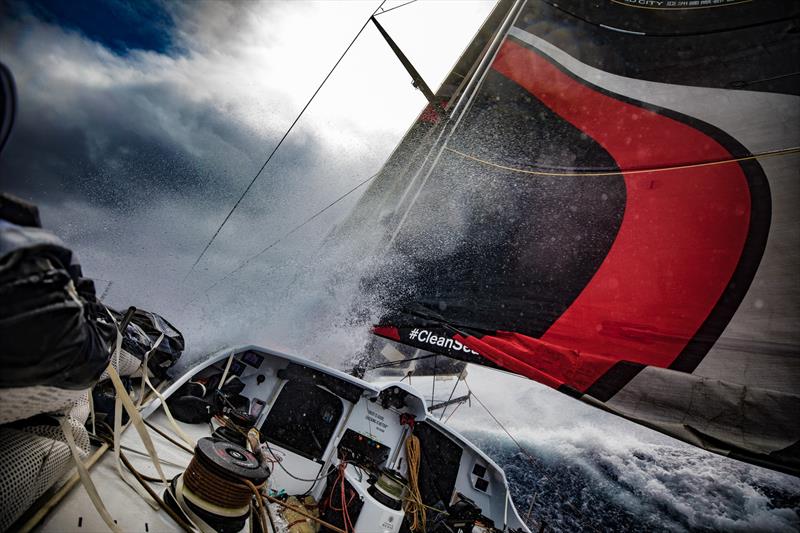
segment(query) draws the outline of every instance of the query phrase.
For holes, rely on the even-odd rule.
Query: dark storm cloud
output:
[[[243,181],[254,173],[273,138],[264,138],[244,125],[236,123],[212,102],[188,103],[172,87],[161,85],[137,85],[125,89],[113,88],[75,93],[63,108],[56,107],[47,99],[27,98],[30,93],[20,90],[19,116],[12,143],[2,163],[3,174],[13,178],[8,185],[17,194],[32,196],[42,192],[65,201],[75,197],[91,197],[94,202],[126,210],[132,209],[156,195],[201,200],[212,195],[219,201],[229,200],[241,191]],[[286,147],[300,163],[319,155],[319,146],[293,147],[291,140]]]
[[[18,2],[10,2],[10,8],[15,15],[28,12],[47,22],[77,30],[90,39],[98,42],[117,53],[124,54],[133,49],[152,50],[158,52],[166,52],[172,45],[171,32],[174,26],[172,16],[162,3],[155,0],[139,0],[132,2],[125,0],[82,0],[78,2],[66,2],[59,0],[30,0],[26,3]]]
[[[204,290],[247,258],[260,251],[364,176],[365,166],[374,171],[378,157],[341,157],[311,119],[292,133],[191,277],[183,283],[190,265],[294,117],[283,91],[264,92],[252,84],[259,70],[240,65],[248,31],[262,31],[265,14],[277,9],[271,5],[254,14],[252,4],[213,3],[165,4],[163,10],[176,25],[170,26],[157,17],[153,28],[140,28],[138,37],[118,30],[114,35],[97,33],[97,20],[76,19],[80,13],[42,15],[47,4],[41,2],[32,9],[20,9],[0,20],[0,59],[10,67],[17,80],[19,99],[18,120],[10,142],[0,159],[1,188],[40,205],[45,225],[67,241],[78,253],[89,276],[112,282],[107,301],[121,308],[132,304],[160,311],[185,330],[191,347],[254,339],[247,323],[272,320],[263,312],[263,301],[276,302],[276,296],[308,261],[306,257],[348,205],[319,218],[298,243],[282,243],[212,294],[215,305],[201,308],[194,302],[211,303]],[[123,13],[123,24],[130,25],[148,13]]]
[[[90,199],[93,204],[129,212],[157,197],[178,197],[201,204],[213,197],[215,205],[230,204],[261,165],[266,154],[279,137],[287,112],[275,113],[275,121],[265,120],[268,131],[256,131],[233,116],[229,103],[214,100],[213,95],[192,96],[192,86],[203,86],[202,74],[186,81],[173,72],[183,60],[140,55],[123,59],[109,56],[71,31],[28,17],[3,21],[3,49],[11,52],[4,58],[19,80],[19,118],[10,147],[0,162],[4,187],[27,198],[45,197],[48,203],[65,202],[75,198]],[[276,174],[283,185],[306,181],[313,162],[327,155],[319,139],[311,132],[298,131],[282,148],[280,161],[292,163],[268,169],[258,185],[268,189]],[[82,69],[65,77],[52,72],[46,58],[55,52],[74,61],[65,69]],[[203,44],[219,53],[227,44],[206,40]],[[213,5],[217,15],[222,5]]]

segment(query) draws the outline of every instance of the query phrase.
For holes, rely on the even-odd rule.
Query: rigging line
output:
[[[447,424],[452,417],[461,405],[463,405],[463,402],[459,403],[459,405],[458,403],[454,409],[443,422],[445,424]]]
[[[447,401],[448,402],[452,399],[455,391],[460,381],[457,376],[457,378],[453,388],[450,393],[448,398]],[[439,418],[440,422],[442,420],[444,416],[448,406],[446,405],[445,405]]]
[[[735,88],[739,88],[748,86],[769,81],[772,81],[798,75],[800,71],[795,71],[797,72],[792,72],[760,79],[735,81],[728,84],[728,87]]]
[[[800,153],[800,146],[761,152],[742,157],[703,162],[660,167],[613,171],[591,172],[559,172],[527,170],[503,165],[482,159],[446,146],[444,149],[467,159],[475,161],[485,165],[517,173],[549,177],[594,177],[626,175],[671,171],[676,170],[707,167],[740,162]]]
[[[434,364],[432,384],[432,390],[431,401],[429,405],[429,408],[434,405],[435,401],[435,383],[437,375],[437,362],[438,358],[436,354],[434,356]]]
[[[376,10],[372,14],[363,24],[341,55],[327,74],[273,149],[261,167],[251,180],[240,196],[231,208],[202,250],[187,273],[183,280],[184,283],[192,273],[232,215],[262,173],[269,162],[317,95],[361,34],[369,23],[372,17],[382,7],[386,0],[383,0]]]
[[[390,12],[418,1],[419,0],[411,0],[409,1],[394,7],[387,9],[382,9],[380,13],[377,13],[373,16],[379,16],[384,14]]]
[[[397,361],[391,361],[384,363],[378,364],[367,369],[369,371],[381,368],[392,366],[400,365],[408,362],[426,359],[433,357],[438,354],[429,354],[425,355],[411,358],[401,359]]]
[[[534,457],[530,454],[496,417],[476,395],[469,386],[468,382],[464,380],[465,384],[470,392],[470,393],[483,408],[497,424],[515,444],[519,449],[532,463],[534,465],[538,464]]]
[[[242,263],[205,289],[206,294],[211,290],[236,273],[240,271],[250,263],[287,238],[308,224],[348,196],[378,176],[381,172],[379,171],[362,181],[308,218],[274,241],[257,253],[244,260]]]

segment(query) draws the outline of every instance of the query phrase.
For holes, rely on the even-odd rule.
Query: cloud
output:
[[[123,0],[85,0],[79,3],[67,3],[56,0],[30,0],[24,4],[11,0],[7,3],[11,12],[30,12],[45,21],[58,24],[78,31],[116,53],[123,55],[132,50],[141,49],[165,52],[172,47],[171,32],[174,22],[164,5],[156,0],[140,0],[136,2],[130,2]]]
[[[276,155],[191,277],[183,282],[190,265],[372,8],[362,3],[317,3],[155,2],[126,12],[125,4],[106,4],[93,16],[65,12],[57,3],[41,0],[32,8],[20,3],[0,21],[0,51],[18,81],[19,117],[11,142],[0,160],[1,187],[40,205],[45,223],[77,250],[88,273],[113,283],[108,293],[109,303],[120,306],[135,304],[161,312],[185,330],[192,349],[201,351],[224,342],[281,342],[296,350],[308,344],[312,322],[331,319],[322,309],[329,304],[340,313],[343,295],[328,302],[325,274],[353,262],[357,248],[335,258],[309,278],[298,282],[298,272],[307,272],[321,240],[358,197],[356,193],[207,295],[206,287],[379,168],[424,102],[375,31],[366,31]],[[465,4],[475,29],[492,3]],[[472,30],[466,30],[459,43],[449,43],[451,63]],[[139,34],[130,35],[124,27],[141,19]],[[432,3],[433,11],[450,12],[451,5]]]

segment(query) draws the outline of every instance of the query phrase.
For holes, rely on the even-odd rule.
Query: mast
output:
[[[347,218],[335,228],[326,239],[331,247],[338,241],[347,241],[356,238],[374,250],[384,246],[388,237],[393,231],[393,216],[385,213],[387,207],[398,198],[405,198],[409,193],[410,181],[427,153],[433,146],[436,136],[444,126],[444,119],[449,117],[460,98],[466,93],[468,84],[473,79],[497,36],[501,34],[512,9],[519,9],[524,0],[499,0],[438,89],[433,94],[433,101],[441,104],[442,109],[439,113],[430,103],[422,110],[384,164],[379,174],[371,183]],[[364,225],[378,225],[373,232],[364,232]],[[399,206],[391,206],[391,211],[396,212]]]
[[[387,42],[392,50],[406,69],[412,78],[414,87],[419,89],[434,108],[439,108],[433,93],[419,73],[394,41],[380,24],[374,16],[370,19]]]

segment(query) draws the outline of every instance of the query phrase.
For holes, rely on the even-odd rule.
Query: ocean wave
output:
[[[767,470],[706,452],[681,443],[665,444],[646,442],[630,435],[613,433],[589,425],[553,430],[530,429],[515,436],[531,454],[534,460],[523,454],[503,432],[465,430],[464,434],[483,449],[505,470],[520,514],[537,530],[543,522],[548,529],[559,531],[752,531],[787,532],[800,530],[800,479]]]

